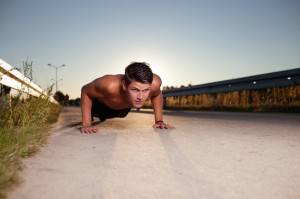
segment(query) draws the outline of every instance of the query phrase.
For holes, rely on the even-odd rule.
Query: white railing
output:
[[[48,95],[44,90],[37,85],[33,83],[30,79],[24,76],[17,70],[13,67],[1,59],[0,60],[0,84],[1,84],[14,89],[28,94],[32,96],[38,97],[43,96],[47,97],[52,103],[58,103],[53,97],[49,96]]]

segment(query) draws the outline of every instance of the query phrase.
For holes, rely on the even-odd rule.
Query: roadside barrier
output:
[[[171,89],[162,91],[164,97],[179,96],[183,96],[199,94],[208,94],[228,92],[234,91],[245,90],[256,90],[261,89],[281,87],[292,86],[300,85],[300,68],[295,68],[297,69],[292,69],[288,70],[269,73],[258,75],[240,78],[229,80],[215,82],[191,86],[180,88]]]
[[[214,98],[215,94],[232,92],[237,91],[245,91],[258,90],[287,87],[296,86],[300,85],[300,68],[293,69],[275,72],[257,75],[228,80],[221,81],[203,84],[185,87],[181,88],[177,88],[165,90],[162,91],[163,97],[163,104],[166,109],[167,103],[167,97],[191,96],[195,95],[204,94],[211,94],[212,99]]]
[[[58,103],[53,97],[49,96],[48,95],[44,90],[37,85],[33,83],[30,79],[21,74],[22,73],[1,59],[0,60],[0,84],[10,88],[14,89],[23,93],[26,93],[32,96],[37,97],[43,96],[53,103]]]

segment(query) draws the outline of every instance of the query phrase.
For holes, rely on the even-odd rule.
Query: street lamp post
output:
[[[60,66],[54,66],[50,64],[47,65],[50,66],[54,68],[55,68],[56,72],[56,80],[55,78],[56,84],[55,83],[56,89],[56,93],[57,91],[57,84],[58,86],[57,77],[57,69],[61,67],[65,67],[67,65],[64,64]]]

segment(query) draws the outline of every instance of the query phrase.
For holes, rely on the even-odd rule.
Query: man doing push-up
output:
[[[163,121],[162,102],[162,93],[160,89],[161,84],[161,80],[159,76],[153,73],[149,65],[145,63],[138,62],[134,62],[126,67],[125,74],[111,75],[106,75],[94,80],[82,87],[81,92],[82,129],[82,133],[95,133],[99,131],[98,126],[92,126],[93,117],[97,117],[102,121],[117,117],[125,117],[132,108],[141,108],[146,100],[150,99],[154,110],[155,123],[153,128],[170,129],[175,127]]]

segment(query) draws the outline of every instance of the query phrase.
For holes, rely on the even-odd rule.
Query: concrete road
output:
[[[151,111],[132,112],[125,118],[113,119],[99,124],[102,133],[94,134],[81,134],[79,130],[81,118],[79,108],[69,107],[64,108],[48,142],[39,153],[32,157],[24,160],[25,168],[22,174],[24,182],[9,194],[9,199],[68,199],[97,198],[126,199],[189,198],[225,198],[232,199],[236,198],[273,199],[300,198],[300,114],[240,113],[206,112],[177,112],[170,111],[165,113],[165,121],[176,125],[176,130],[156,130],[152,128],[153,120],[153,115]]]

